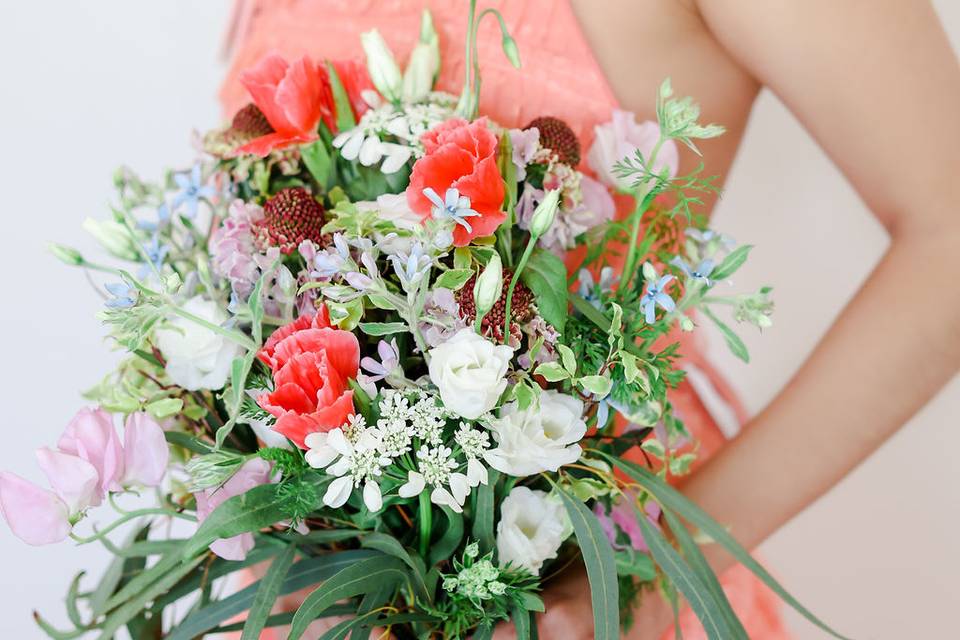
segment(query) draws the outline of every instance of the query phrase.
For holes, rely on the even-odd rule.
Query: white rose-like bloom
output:
[[[174,383],[188,390],[219,389],[223,387],[230,373],[232,360],[241,354],[241,346],[197,323],[175,315],[165,326],[156,332],[156,342],[166,361],[166,371]],[[187,301],[182,308],[189,313],[219,326],[227,320],[227,313],[216,303],[197,296]]]
[[[494,408],[507,383],[505,377],[514,350],[506,345],[496,345],[468,328],[463,328],[447,341],[430,350],[429,377],[438,389],[445,408],[452,413],[467,419],[475,419]]]
[[[532,405],[528,409],[520,410],[516,402],[503,406],[499,417],[491,423],[490,427],[498,446],[486,452],[484,457],[491,467],[509,475],[521,477],[532,475],[545,471],[557,471],[561,466],[574,463],[579,459],[582,451],[578,443],[584,436],[587,428],[583,418],[583,404],[579,399],[551,390],[541,392],[539,407]]]
[[[544,561],[556,557],[560,546],[570,532],[563,506],[559,501],[550,499],[547,493],[521,486],[512,489],[509,495],[502,502],[496,540],[499,566],[511,565],[525,569],[538,576]]]
[[[594,126],[595,139],[588,153],[587,162],[601,180],[610,186],[627,192],[632,188],[633,178],[624,178],[614,173],[614,165],[626,158],[633,158],[638,149],[648,161],[660,135],[659,124],[649,121],[638,124],[634,113],[615,110],[609,123]],[[673,140],[666,140],[660,147],[652,170],[658,174],[667,166],[671,177],[676,175],[678,169],[679,157],[677,146]]]

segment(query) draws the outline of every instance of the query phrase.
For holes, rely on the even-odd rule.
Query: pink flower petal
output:
[[[98,490],[99,476],[94,466],[82,458],[44,447],[36,451],[37,463],[48,479],[51,486],[59,497],[66,503],[69,513],[75,514],[89,507],[100,504],[101,496]]]
[[[165,475],[169,457],[169,451],[162,427],[146,412],[138,412],[130,415],[126,420],[124,436],[124,484],[134,484],[150,487],[159,485]]]
[[[42,545],[55,543],[64,540],[72,529],[68,519],[68,509],[66,504],[52,492],[44,489],[12,473],[0,472],[0,510],[14,534],[29,545]]]

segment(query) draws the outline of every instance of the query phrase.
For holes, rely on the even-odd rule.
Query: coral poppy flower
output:
[[[406,193],[410,208],[425,220],[432,217],[453,219],[456,224],[453,233],[454,245],[465,246],[474,238],[491,235],[506,218],[502,206],[505,190],[503,181],[496,163],[497,137],[489,130],[485,117],[470,123],[460,119],[451,119],[426,133],[421,138],[426,154],[415,163]]]
[[[273,150],[318,139],[317,128],[321,118],[333,131],[334,121],[334,102],[326,69],[305,56],[292,64],[276,54],[268,54],[254,67],[240,74],[240,81],[247,89],[254,103],[264,115],[274,131],[254,139],[238,149],[236,153],[265,156]]]
[[[325,311],[311,317],[302,317],[297,321],[277,330],[257,356],[273,370],[274,390],[258,397],[258,404],[277,419],[273,429],[294,442],[297,446],[306,449],[304,438],[312,432],[325,432],[343,425],[354,411],[353,394],[349,387],[349,379],[357,377],[360,353],[358,340],[352,333],[330,327]]]

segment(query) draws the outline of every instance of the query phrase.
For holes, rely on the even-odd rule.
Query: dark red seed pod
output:
[[[580,163],[581,153],[580,143],[575,134],[568,124],[559,118],[544,115],[533,120],[523,129],[538,128],[540,135],[540,142],[542,146],[556,152],[561,162],[573,167]]]
[[[233,118],[230,129],[233,132],[245,137],[252,138],[263,136],[274,132],[273,128],[261,110],[254,103],[249,103],[238,111]]]
[[[482,334],[499,342],[503,340],[503,332],[506,309],[506,298],[513,274],[511,270],[503,269],[503,284],[500,297],[489,312],[484,317],[481,323]],[[511,334],[519,336],[519,326],[528,322],[533,319],[534,315],[532,291],[522,282],[518,282],[514,290],[511,305]],[[456,293],[461,317],[467,322],[471,324],[475,321],[476,311],[473,290],[476,282],[476,274]]]
[[[263,250],[269,247],[277,247],[285,254],[293,253],[303,240],[310,240],[323,247],[326,243],[322,230],[325,220],[325,211],[319,202],[303,187],[290,187],[282,190],[267,200],[263,208],[265,217],[257,224],[256,236],[257,244]]]

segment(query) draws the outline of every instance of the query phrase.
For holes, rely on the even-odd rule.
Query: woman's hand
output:
[[[594,637],[592,608],[589,584],[584,566],[578,564],[565,571],[563,575],[549,583],[544,591],[545,613],[537,616],[539,638],[562,638],[566,640],[590,640]],[[672,613],[658,593],[646,592],[634,613],[635,621],[629,632],[622,637],[631,640],[659,640],[672,621]],[[516,636],[512,623],[505,622],[498,625],[493,636],[493,640],[515,640]]]

